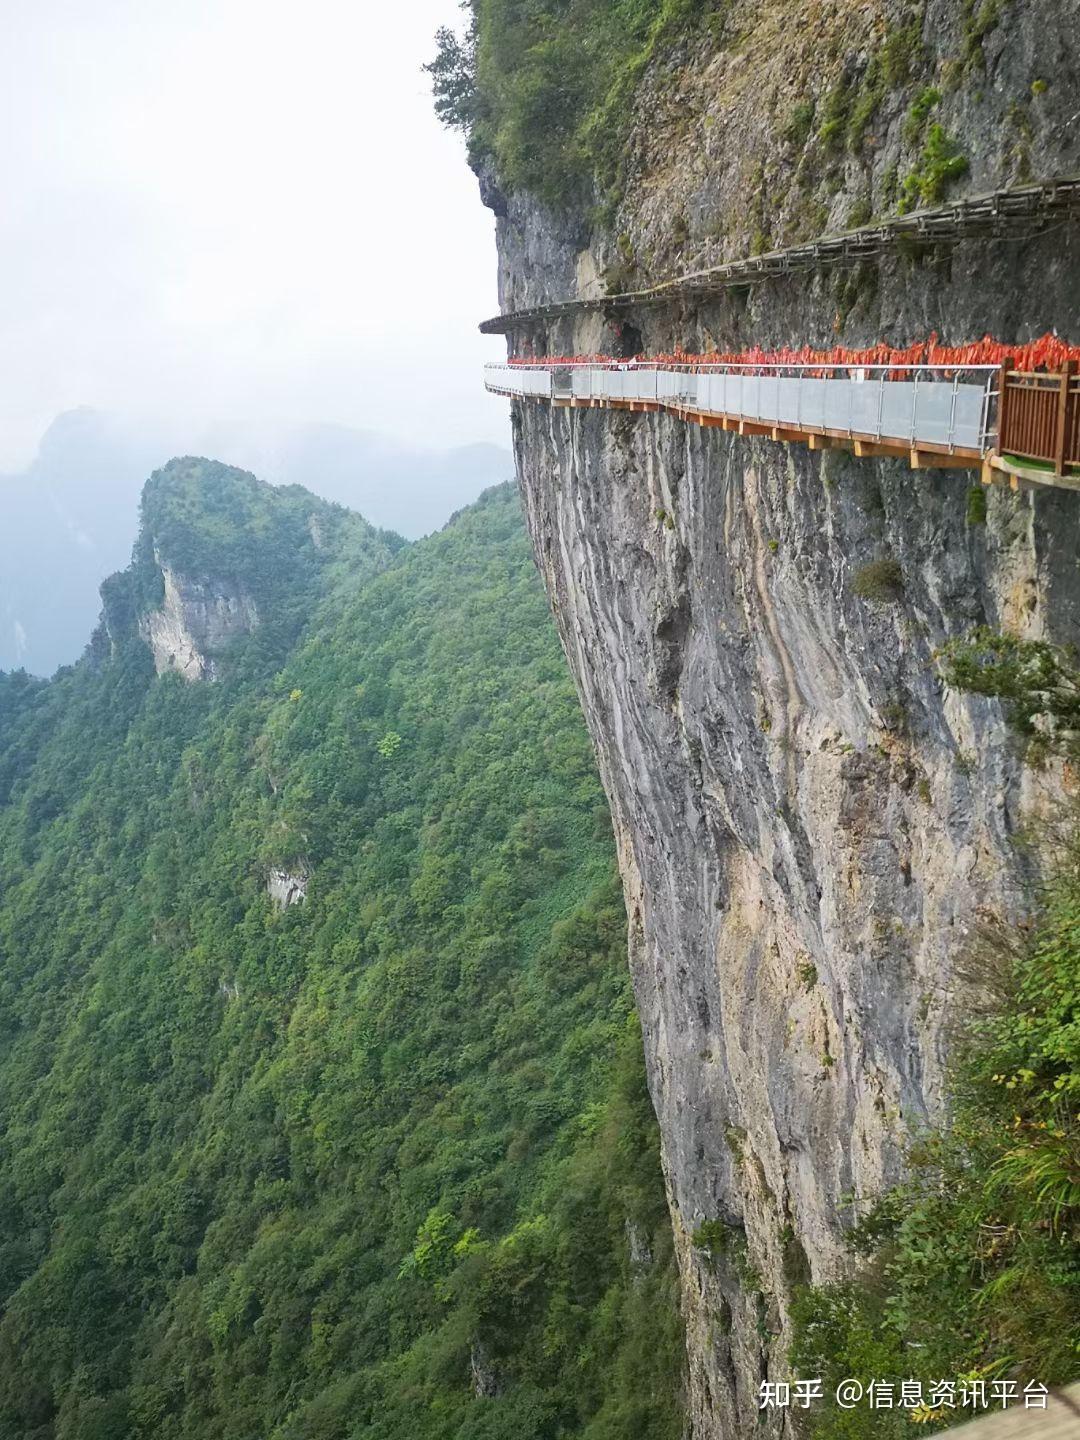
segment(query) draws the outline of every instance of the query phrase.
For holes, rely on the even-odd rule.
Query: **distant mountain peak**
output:
[[[140,509],[141,525],[130,567],[101,586],[110,654],[136,635],[150,647],[157,675],[176,674],[191,682],[221,678],[242,642],[266,625],[271,637],[266,650],[267,663],[298,634],[326,590],[328,566],[337,559],[349,559],[356,570],[370,574],[386,565],[404,541],[376,530],[362,518],[297,486],[275,487],[238,468],[205,457],[185,456],[172,459],[145,482]]]
[[[104,578],[125,566],[136,534],[139,494],[152,471],[174,520],[183,521],[183,506],[173,503],[185,489],[194,501],[187,528],[195,563],[213,567],[210,553],[222,537],[209,515],[215,475],[233,501],[247,492],[252,516],[264,507],[258,475],[280,487],[303,486],[307,492],[305,528],[310,545],[332,561],[339,529],[310,492],[359,512],[374,524],[414,538],[437,528],[488,485],[513,473],[510,454],[486,443],[441,451],[416,448],[375,432],[339,425],[142,419],[84,407],[59,414],[42,437],[35,460],[20,474],[0,475],[3,522],[0,526],[0,670],[22,666],[42,675],[78,657],[98,613],[98,592]],[[167,556],[178,574],[186,574],[185,563]],[[247,585],[255,595],[261,576]],[[402,542],[382,536],[392,547]]]

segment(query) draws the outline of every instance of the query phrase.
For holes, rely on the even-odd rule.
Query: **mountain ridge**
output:
[[[124,568],[135,536],[137,508],[144,478],[173,455],[211,454],[281,485],[300,484],[413,538],[436,528],[487,485],[505,480],[513,468],[509,452],[487,444],[432,451],[368,431],[330,424],[169,423],[131,418],[83,408],[58,416],[42,438],[37,457],[21,474],[0,475],[0,502],[6,522],[0,532],[0,669],[24,666],[43,675],[76,659],[97,613],[97,588],[111,573]]]

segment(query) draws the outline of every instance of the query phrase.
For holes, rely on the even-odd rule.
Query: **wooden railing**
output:
[[[1001,368],[998,422],[998,450],[1001,454],[1029,458],[1053,465],[1055,475],[1064,476],[1070,468],[1080,467],[1080,381],[1075,362],[1067,362],[1060,372],[1051,374],[1015,371],[1007,359]]]

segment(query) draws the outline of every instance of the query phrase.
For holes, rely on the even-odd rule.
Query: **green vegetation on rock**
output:
[[[789,1360],[799,1375],[826,1377],[825,1391],[847,1376],[921,1380],[927,1392],[941,1378],[995,1379],[1058,1384],[1074,1379],[1080,1366],[1080,1034],[1075,1001],[1080,991],[1080,847],[1066,857],[1048,893],[1040,925],[1014,945],[1003,935],[982,938],[980,984],[991,994],[992,1012],[973,1022],[953,1075],[953,1118],[948,1131],[919,1140],[909,1155],[910,1178],[881,1198],[852,1234],[855,1251],[863,1257],[853,1283],[803,1290],[794,1308],[795,1342]],[[809,1433],[819,1440],[910,1434],[910,1416],[866,1409],[848,1412],[825,1409],[811,1424]],[[947,1428],[959,1415],[945,1407],[925,1420],[929,1429]]]
[[[492,157],[501,183],[530,191],[553,205],[590,204],[596,187],[610,198],[620,184],[627,124],[636,87],[653,55],[696,25],[708,22],[712,8],[708,0],[557,0],[551,5],[537,5],[531,0],[471,0],[469,25],[464,39],[445,28],[438,31],[436,56],[429,68],[439,117],[468,134],[474,160]]]
[[[921,206],[933,206],[942,200],[948,187],[952,181],[967,174],[970,164],[961,151],[957,141],[947,133],[941,124],[935,122],[929,126],[924,144],[915,166],[905,178],[901,186],[898,209],[901,215]]]
[[[741,56],[751,32],[728,5],[697,0],[463,0],[468,17],[463,35],[445,26],[436,33],[436,56],[427,67],[439,118],[467,135],[474,166],[490,165],[493,178],[509,191],[527,191],[549,204],[608,225],[622,200],[635,154],[634,127],[645,120],[640,87],[650,74],[649,91],[672,89],[688,66],[702,65],[722,45]],[[882,140],[880,131],[909,106],[902,128],[904,143],[916,154],[906,176],[882,184],[878,211],[897,205],[901,213],[942,201],[950,183],[967,173],[968,162],[955,138],[928,117],[943,98],[933,79],[950,89],[982,58],[983,41],[999,24],[1001,0],[964,0],[960,39],[963,55],[940,59],[921,3],[903,6],[883,34],[861,51],[835,55],[830,68],[808,67],[821,91],[796,96],[790,110],[758,117],[763,130],[800,153],[795,179],[807,192],[798,233],[818,233],[824,220],[810,223],[828,198],[846,182],[841,171],[849,156],[867,157]],[[687,113],[664,121],[682,138],[698,117],[708,130],[717,115]],[[762,225],[754,254],[773,245]],[[747,180],[748,196],[760,189]]]
[[[952,1119],[947,1130],[917,1139],[909,1155],[909,1178],[873,1203],[852,1232],[858,1275],[848,1283],[802,1290],[795,1305],[791,1365],[800,1375],[825,1377],[825,1393],[847,1376],[921,1380],[927,1397],[940,1379],[995,1382],[1058,1384],[1073,1380],[1080,1369],[1080,930],[1080,829],[1074,803],[1037,920],[1025,930],[988,925],[965,957],[967,1022],[957,1047],[951,1082]],[[948,684],[1005,700],[1018,727],[1074,761],[1080,753],[1080,672],[1053,646],[981,631],[947,647],[938,658]],[[913,1417],[935,1431],[956,1423],[963,1412],[929,1404],[920,1412],[824,1408],[808,1422],[813,1440],[882,1440],[909,1434]]]
[[[861,566],[853,578],[852,587],[856,595],[863,599],[878,603],[893,603],[903,598],[903,574],[899,563],[894,557],[884,557]]]
[[[172,465],[149,485],[134,567],[107,587],[107,623],[85,661],[48,683],[0,675],[0,1298],[0,1438],[11,1440],[677,1440],[682,1356],[670,1231],[625,959],[625,924],[607,815],[584,728],[510,490],[493,491],[432,538],[408,548],[299,490],[275,491],[222,466]],[[218,683],[156,678],[136,620],[160,598],[160,560],[192,579],[229,573],[258,597],[264,623],[235,644]],[[304,877],[307,899],[282,909],[267,893],[272,871]]]

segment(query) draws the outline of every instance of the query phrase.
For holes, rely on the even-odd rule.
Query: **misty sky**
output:
[[[436,446],[508,438],[505,407],[481,390],[480,365],[503,352],[500,340],[479,337],[476,323],[496,310],[493,217],[481,206],[460,139],[437,126],[421,64],[431,56],[435,26],[460,21],[456,0],[410,0],[387,6],[351,0],[0,0],[4,40],[0,55],[0,171],[5,185],[0,225],[0,472],[22,468],[54,415],[81,404],[121,412],[217,419],[318,420],[377,429]],[[437,384],[419,394],[411,367],[421,358]]]

